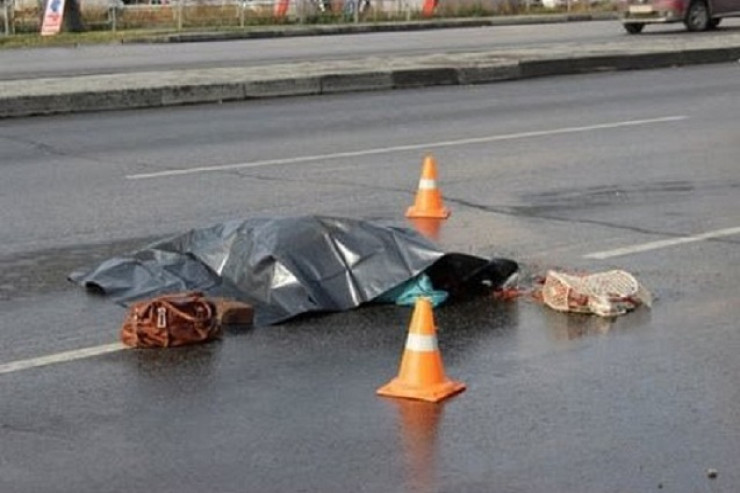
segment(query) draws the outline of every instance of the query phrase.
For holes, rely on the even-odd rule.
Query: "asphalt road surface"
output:
[[[387,92],[0,121],[0,492],[466,491],[579,492],[646,491],[733,492],[740,483],[739,303],[737,281],[740,276],[739,67],[728,65],[552,78],[491,85]],[[166,351],[120,350],[88,357],[80,349],[102,352],[115,341],[124,310],[65,281],[66,273],[144,245],[148,240],[234,218],[317,213],[404,223],[403,213],[413,199],[424,154],[437,157],[441,189],[453,216],[442,225],[437,240],[449,251],[513,258],[521,263],[523,284],[550,267],[594,271],[620,267],[634,273],[657,297],[655,304],[614,320],[554,312],[526,298],[505,302],[486,298],[442,307],[435,312],[447,374],[466,383],[467,391],[438,406],[378,398],[374,391],[396,374],[410,315],[408,307],[374,306],[257,329],[231,331],[218,343]]]
[[[165,70],[222,67],[346,59],[365,57],[413,55],[508,50],[545,46],[557,43],[588,44],[618,42],[638,46],[658,37],[662,39],[668,38],[680,43],[689,37],[706,36],[719,36],[740,29],[740,20],[725,18],[719,30],[709,33],[687,33],[683,24],[649,26],[641,36],[628,36],[618,21],[601,21],[453,29],[369,34],[262,39],[206,43],[119,45],[86,45],[48,49],[32,49],[0,50],[0,80]]]

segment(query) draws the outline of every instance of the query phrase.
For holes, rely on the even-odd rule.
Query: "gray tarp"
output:
[[[255,305],[255,325],[267,325],[279,322],[301,313],[315,311],[337,311],[353,308],[416,276],[444,255],[434,244],[413,230],[379,225],[359,220],[331,217],[306,216],[286,218],[257,218],[240,221],[231,221],[200,229],[154,243],[130,256],[107,260],[90,271],[76,271],[69,276],[70,280],[110,296],[120,304],[169,292],[197,290],[247,301]]]
[[[255,325],[262,326],[280,322],[305,312],[348,310],[369,301],[424,272],[429,276],[435,288],[449,292],[452,299],[485,293],[504,284],[519,270],[516,262],[506,259],[489,260],[465,254],[443,252],[429,240],[410,229],[382,225],[354,219],[314,216],[284,218],[259,218],[221,223],[205,229],[197,229],[153,244],[128,256],[109,259],[91,270],[73,272],[68,279],[81,285],[109,296],[121,304],[166,293],[196,290],[215,296],[225,296],[252,303],[255,308]]]

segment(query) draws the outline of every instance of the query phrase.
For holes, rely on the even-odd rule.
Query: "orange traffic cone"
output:
[[[434,218],[443,219],[449,217],[450,213],[448,209],[444,207],[440,190],[437,187],[437,172],[435,159],[431,156],[426,156],[423,163],[422,172],[414,205],[408,208],[406,213],[406,217],[411,218]]]
[[[465,389],[465,385],[461,382],[451,381],[445,374],[442,359],[438,346],[431,302],[428,298],[420,297],[416,302],[402,359],[398,376],[382,387],[377,390],[377,394],[383,396],[417,399],[433,402],[438,402]]]

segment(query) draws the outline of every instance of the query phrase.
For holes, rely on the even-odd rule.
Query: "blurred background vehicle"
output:
[[[723,17],[740,16],[740,0],[622,0],[619,4],[620,18],[625,30],[632,35],[640,33],[646,24],[683,22],[689,31],[704,31],[716,28]]]

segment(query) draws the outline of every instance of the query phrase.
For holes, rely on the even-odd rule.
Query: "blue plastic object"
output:
[[[436,307],[444,302],[448,297],[447,291],[435,290],[429,277],[424,273],[414,277],[379,296],[376,301],[380,302],[393,303],[404,306],[414,306],[418,297],[425,297],[429,299],[434,307]]]

